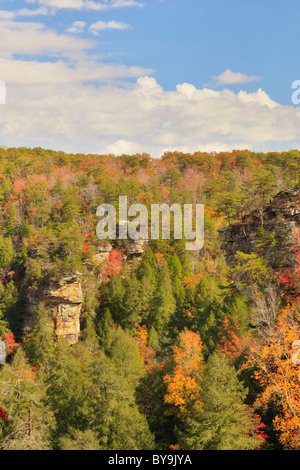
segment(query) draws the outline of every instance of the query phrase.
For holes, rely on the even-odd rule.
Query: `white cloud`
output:
[[[245,92],[241,90],[238,94],[239,98],[242,103],[259,102],[262,106],[266,106],[270,109],[272,109],[278,106],[280,106],[268,96],[266,92],[265,92],[260,88],[256,91],[258,92],[250,93],[250,94]]]
[[[14,14],[16,16],[30,17],[35,16],[44,15],[49,15],[50,13],[49,9],[48,9],[44,7],[42,7],[35,9],[31,9],[25,8],[15,11]]]
[[[38,0],[40,4],[49,7],[53,8],[58,9],[66,8],[79,10],[85,7],[85,0]]]
[[[135,83],[92,85],[81,82],[102,73],[102,78],[116,75],[117,69],[108,70],[91,64],[82,64],[72,69],[61,63],[55,63],[39,64],[20,62],[14,64],[7,59],[6,66],[0,63],[0,70],[7,70],[7,105],[0,105],[0,144],[12,146],[39,146],[73,152],[112,153],[116,154],[146,152],[157,158],[166,150],[198,151],[229,150],[236,148],[246,148],[257,150],[288,149],[300,140],[300,110],[291,106],[282,106],[275,102],[262,90],[252,93],[223,90],[199,89],[187,83],[178,85],[175,91],[165,91],[153,77],[139,77]],[[131,68],[124,68],[118,72],[125,77],[129,75]]]
[[[1,21],[2,19],[6,20],[9,19],[13,19],[15,17],[15,13],[11,11],[5,10],[0,10],[0,17]]]
[[[102,10],[108,10],[118,8],[133,7],[137,7],[142,8],[144,5],[140,2],[133,0],[104,0],[104,2],[100,2],[100,3],[94,1],[88,0],[86,0],[84,7],[84,8],[88,9],[101,11]]]
[[[65,9],[84,10],[101,11],[113,9],[117,8],[132,7],[143,7],[143,4],[141,2],[134,0],[105,0],[101,1],[91,0],[25,0],[29,3],[39,3],[40,5],[54,9],[60,9],[67,8]]]
[[[7,20],[0,21],[0,48],[1,54],[6,56],[19,54],[26,55],[41,55],[43,54],[56,55],[60,54],[66,56],[77,55],[79,51],[87,50],[93,47],[93,43],[86,39],[80,39],[64,34],[59,34],[54,31],[47,29],[43,24],[34,22],[19,22]]]
[[[106,149],[107,153],[112,154],[118,155],[127,154],[131,155],[132,154],[139,153],[139,144],[136,142],[132,142],[124,139],[120,139],[118,140],[112,144],[107,146]]]
[[[230,150],[234,148],[247,148],[255,150],[271,150],[291,146],[300,141],[300,108],[279,105],[261,88],[251,94],[241,90],[236,93],[228,89],[197,88],[189,83],[179,83],[174,91],[165,91],[150,74],[152,70],[139,67],[102,63],[92,55],[94,42],[68,34],[59,34],[38,22],[18,22],[0,10],[0,80],[5,80],[7,93],[6,104],[0,106],[0,144],[11,146],[39,146],[74,152],[111,153],[119,154],[126,153],[147,152],[157,158],[166,150],[181,150],[187,152],[221,150]],[[129,0],[103,0],[99,2],[84,0],[27,0],[32,4],[42,9],[73,8],[79,10],[136,6],[137,2]],[[221,85],[254,81],[258,78],[227,71],[215,78],[217,83]],[[125,29],[129,25],[115,21],[97,21],[90,28],[96,32],[106,29]],[[67,32],[78,33],[88,26],[83,21],[75,21]]]
[[[127,24],[122,22],[118,22],[114,20],[112,20],[107,22],[101,21],[99,21],[95,23],[90,26],[89,30],[95,34],[98,34],[99,31],[108,30],[106,29],[121,30],[128,29],[130,26]]]
[[[232,72],[231,70],[227,69],[227,70],[223,72],[218,76],[214,77],[217,86],[226,85],[244,83],[248,83],[261,80],[259,79],[261,78],[254,76],[249,76],[245,74]]]
[[[4,20],[17,18],[18,17],[31,17],[44,15],[45,16],[55,12],[52,10],[51,12],[48,8],[44,7],[38,7],[40,8],[32,9],[24,8],[17,10],[9,10],[11,11],[5,10],[0,10],[0,20],[4,19]]]
[[[18,84],[31,85],[79,83],[90,81],[102,82],[112,79],[139,77],[153,71],[143,67],[109,64],[103,64],[87,53],[94,47],[94,43],[86,39],[80,39],[68,34],[60,34],[46,28],[43,24],[34,22],[20,22],[3,19],[0,23],[0,71],[1,75],[0,79],[4,80],[9,84]],[[85,26],[85,21],[76,21],[70,29],[74,32],[80,32]],[[38,57],[42,56],[44,60],[27,60],[15,59],[15,55],[31,56]],[[56,58],[55,62],[47,57]],[[115,22],[110,26],[116,26]]]
[[[8,58],[0,58],[0,63],[1,77],[7,84],[30,85],[54,85],[90,82],[106,82],[111,79],[130,78],[134,78],[146,73],[151,73],[152,69],[146,69],[142,67],[128,67],[124,65],[116,65],[112,64],[108,65],[86,59],[75,62],[67,63],[61,60],[56,62],[41,62],[33,60],[29,61],[25,61]]]
[[[24,0],[30,4],[34,4],[38,3],[40,6],[36,8],[23,8],[16,10],[0,10],[0,20],[11,20],[19,17],[23,17],[46,16],[51,14],[55,14],[58,10],[62,9],[95,11],[102,11],[120,8],[131,7],[137,7],[141,8],[144,6],[141,2],[134,0],[104,0],[100,2],[93,0]],[[73,33],[78,31],[69,31]]]
[[[81,33],[84,31],[86,24],[86,22],[82,21],[77,21],[73,22],[72,26],[67,29],[67,32],[72,33],[76,33],[74,34]]]

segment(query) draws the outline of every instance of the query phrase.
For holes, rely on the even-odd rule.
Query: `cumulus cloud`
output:
[[[38,86],[30,84],[30,76],[26,86],[22,84],[21,80],[12,82],[7,86],[7,104],[0,107],[0,143],[11,146],[40,146],[73,152],[112,153],[116,154],[146,152],[157,158],[166,150],[179,150],[187,152],[221,150],[230,150],[236,148],[247,148],[255,150],[264,150],[290,148],[292,142],[300,142],[300,112],[297,108],[280,105],[274,101],[262,90],[252,93],[241,92],[237,93],[227,89],[218,91],[205,88],[199,89],[188,83],[179,84],[175,91],[165,91],[153,77],[140,77],[133,83],[95,85],[81,83],[71,75],[63,82],[42,80]],[[48,63],[47,73],[52,77],[63,75],[67,72],[62,68],[59,73],[58,64]],[[77,77],[83,75],[84,66]]]
[[[89,82],[105,82],[112,79],[134,78],[146,73],[151,73],[153,70],[134,66],[128,67],[124,65],[104,64],[87,59],[69,63],[60,60],[56,62],[45,61],[41,62],[34,60],[25,61],[6,58],[0,58],[0,62],[1,78],[8,84],[31,85],[40,85],[51,84],[56,85]]]
[[[139,143],[135,142],[132,142],[124,139],[120,139],[115,142],[107,146],[106,149],[107,153],[110,154],[120,155],[125,154],[131,155],[132,154],[139,153],[140,147]]]
[[[19,17],[19,16],[24,17],[32,17],[42,15],[48,15],[54,11],[51,12],[48,8],[42,7],[34,9],[23,8],[18,10],[13,11],[11,9],[10,11],[6,10],[0,10],[0,19],[13,19]]]
[[[88,81],[101,82],[105,80],[138,77],[152,72],[152,70],[140,67],[110,64],[103,64],[89,53],[95,44],[89,40],[77,38],[69,34],[59,34],[52,30],[47,29],[43,24],[35,22],[20,22],[3,19],[0,23],[0,63],[1,79],[10,84],[32,85],[37,84],[82,83]],[[87,24],[83,21],[76,21],[68,31],[77,32],[81,31]],[[29,59],[15,59],[19,55],[27,57]],[[113,21],[112,27],[117,25]]]
[[[218,76],[214,77],[217,86],[235,84],[248,83],[261,80],[260,79],[260,78],[256,76],[249,76],[245,74],[241,73],[237,73],[233,72],[229,69],[227,69],[227,70],[223,72]]]
[[[206,87],[198,88],[188,83],[179,83],[174,91],[167,91],[154,79],[152,70],[139,67],[102,63],[93,55],[94,41],[73,35],[88,27],[84,21],[75,21],[66,33],[60,34],[39,22],[17,21],[12,17],[0,11],[0,79],[6,82],[6,104],[0,104],[0,144],[11,146],[39,146],[72,152],[111,153],[116,154],[146,152],[157,158],[166,150],[196,151],[229,150],[236,148],[247,148],[255,150],[273,150],[300,146],[300,110],[291,106],[283,106],[277,103],[261,88],[251,93]],[[43,9],[73,8],[79,10],[136,6],[137,2],[129,0],[103,0],[99,2],[84,0],[27,0],[27,3]],[[215,78],[220,85],[248,82],[258,78],[227,71]],[[92,25],[95,32],[111,29],[125,29],[129,25],[115,21],[98,21]]]
[[[114,20],[113,20],[106,22],[102,21],[98,21],[90,26],[89,29],[92,33],[97,34],[101,31],[107,30],[110,29],[117,30],[121,30],[128,29],[130,26],[127,24],[122,22],[118,22]]]
[[[15,13],[11,11],[4,10],[0,10],[0,17],[1,21],[3,19],[7,20],[5,19],[11,19],[15,17]]]
[[[84,31],[86,24],[86,22],[82,21],[75,21],[67,30],[67,32],[76,34],[81,33]]]
[[[7,56],[19,54],[29,56],[36,55],[61,55],[68,56],[76,54],[80,51],[86,50],[93,47],[93,43],[86,39],[78,39],[66,34],[59,34],[54,31],[47,29],[42,23],[32,22],[21,22],[6,20],[0,21],[0,46],[1,54]]]
[[[143,4],[141,2],[134,0],[104,0],[100,1],[92,0],[25,0],[29,3],[38,3],[43,6],[48,7],[52,9],[67,9],[82,10],[101,11],[113,9],[117,8],[132,7],[143,7]]]

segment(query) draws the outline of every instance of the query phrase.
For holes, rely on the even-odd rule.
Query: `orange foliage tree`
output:
[[[191,331],[183,331],[179,337],[179,344],[173,347],[173,354],[171,368],[171,372],[166,374],[163,379],[167,387],[167,391],[164,399],[165,403],[172,405],[174,408],[170,410],[170,414],[174,413],[183,420],[189,408],[196,403],[201,406],[199,381],[201,379],[204,367],[204,362],[202,358],[201,353],[203,347],[201,339],[199,335]]]
[[[138,326],[135,336],[135,340],[137,344],[140,353],[144,360],[144,362],[149,372],[151,370],[153,366],[153,362],[155,354],[155,351],[147,344],[148,340],[148,332],[147,328],[144,324],[143,326]]]
[[[277,413],[273,421],[274,428],[278,433],[280,442],[285,450],[300,449],[300,367],[294,359],[297,352],[293,347],[293,342],[300,339],[300,303],[298,302],[287,306],[280,314],[276,323],[273,328],[266,333],[263,339],[258,340],[250,348],[247,365],[254,368],[254,377],[260,384],[262,388],[262,392],[256,397],[255,407],[267,407],[269,403],[275,405]]]

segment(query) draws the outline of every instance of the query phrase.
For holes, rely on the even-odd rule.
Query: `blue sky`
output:
[[[299,34],[298,13],[300,4],[294,0],[287,2],[275,0],[217,0],[213,2],[193,0],[2,0],[0,8],[0,79],[6,84],[6,104],[0,105],[0,144],[12,146],[40,146],[74,152],[111,153],[127,153],[146,152],[158,157],[166,150],[205,151],[239,148],[267,151],[300,147],[300,108],[291,102],[292,82],[300,78],[297,46]]]

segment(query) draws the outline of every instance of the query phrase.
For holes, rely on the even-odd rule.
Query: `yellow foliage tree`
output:
[[[182,419],[184,418],[189,407],[196,403],[201,405],[199,385],[199,381],[202,376],[204,363],[201,356],[201,352],[203,345],[199,335],[191,331],[185,331],[180,334],[178,346],[173,346],[172,372],[164,375],[164,381],[167,386],[167,392],[164,398],[165,402],[174,406],[173,411],[171,408],[170,413],[175,412],[176,415]]]
[[[255,368],[254,376],[258,381],[262,387],[262,392],[257,396],[255,406],[258,407],[265,407],[271,403],[275,404],[278,413],[273,421],[274,429],[279,433],[279,440],[285,450],[293,450],[300,449],[300,362],[297,357],[297,349],[294,348],[294,341],[300,340],[300,302],[287,306],[280,314],[273,328],[257,341],[250,349],[248,361],[248,365]]]

